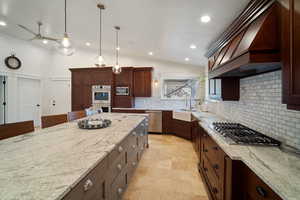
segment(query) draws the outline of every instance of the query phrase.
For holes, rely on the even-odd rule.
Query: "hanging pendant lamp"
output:
[[[67,0],[65,0],[64,17],[64,21],[65,25],[64,30],[64,36],[60,43],[60,45],[58,47],[59,53],[60,51],[63,55],[70,56],[74,54],[75,50],[72,45],[68,34],[67,31]]]
[[[113,65],[112,71],[113,69],[113,73],[118,74],[120,74],[122,71],[122,69],[119,64],[119,49],[120,51],[119,42],[119,33],[120,27],[116,26],[115,25],[116,35],[116,50],[115,48],[116,52],[116,63],[114,67]]]
[[[106,7],[102,4],[97,4],[97,8],[99,8],[99,22],[100,20],[99,29],[99,37],[100,35],[99,42],[99,52],[97,57],[97,61],[96,62],[98,63],[94,64],[98,67],[104,67],[105,65],[104,60],[102,54],[102,10],[106,9],[104,8]]]

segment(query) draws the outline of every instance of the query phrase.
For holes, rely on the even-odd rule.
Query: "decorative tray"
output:
[[[111,122],[111,120],[105,119],[101,120],[103,119],[88,119],[84,120],[80,120],[78,123],[78,127],[82,129],[98,129],[105,128],[109,126],[110,126]]]

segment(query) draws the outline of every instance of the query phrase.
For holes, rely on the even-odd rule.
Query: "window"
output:
[[[182,99],[191,98],[189,97],[195,98],[196,94],[197,80],[195,79],[164,79],[162,82],[162,98],[165,99]]]

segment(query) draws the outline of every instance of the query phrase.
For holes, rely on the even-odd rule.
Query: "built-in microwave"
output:
[[[116,87],[116,95],[121,96],[129,96],[129,87],[125,87],[121,86],[123,87]]]

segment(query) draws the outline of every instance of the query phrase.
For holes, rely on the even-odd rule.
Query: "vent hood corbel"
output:
[[[228,28],[215,43],[212,44],[206,55],[209,59],[208,63],[209,69],[209,78],[214,78],[233,77],[240,78],[259,74],[280,69],[281,68],[280,57],[280,43],[279,20],[278,16],[279,8],[277,2],[270,0],[252,0],[239,16]]]

